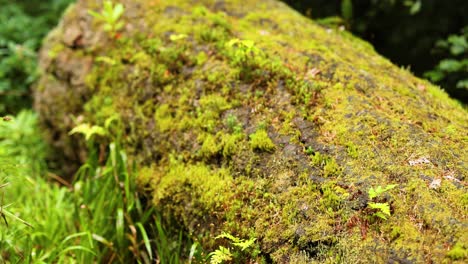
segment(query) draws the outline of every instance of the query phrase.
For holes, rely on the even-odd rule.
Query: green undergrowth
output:
[[[58,176],[46,170],[45,162],[46,148],[37,126],[37,115],[29,111],[24,111],[7,121],[0,121],[0,177],[2,186],[0,203],[2,220],[0,232],[0,262],[5,263],[151,263],[157,261],[164,263],[182,263],[180,256],[184,255],[188,258],[190,251],[193,259],[199,249],[196,245],[188,249],[182,246],[187,244],[186,239],[181,232],[167,231],[167,225],[137,191],[135,178],[136,170],[135,166],[130,166],[126,156],[117,143],[110,143],[105,149],[106,161],[99,162],[100,153],[96,149],[91,137],[89,144],[91,151],[87,162],[81,166],[72,183],[68,183]]]

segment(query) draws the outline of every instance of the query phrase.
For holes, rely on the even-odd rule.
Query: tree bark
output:
[[[71,169],[86,157],[85,145],[80,137],[67,135],[72,128],[84,122],[105,127],[106,120],[119,120],[110,125],[107,140],[119,140],[139,167],[138,181],[142,187],[150,187],[154,206],[199,240],[208,251],[220,245],[235,247],[215,236],[224,231],[242,239],[256,238],[255,245],[246,250],[245,258],[280,263],[342,262],[347,263],[416,263],[466,260],[468,244],[466,179],[467,175],[467,112],[438,88],[379,56],[369,44],[338,28],[327,28],[303,17],[282,3],[273,0],[225,1],[124,1],[123,29],[112,32],[104,31],[104,23],[89,15],[88,10],[101,12],[102,6],[90,0],[80,0],[64,14],[61,24],[45,40],[41,53],[42,77],[35,90],[35,106],[48,133],[48,140],[59,152],[57,161]],[[397,186],[380,194],[377,190],[393,184]],[[368,196],[372,189],[378,193],[376,197]],[[374,206],[389,207],[387,212]]]

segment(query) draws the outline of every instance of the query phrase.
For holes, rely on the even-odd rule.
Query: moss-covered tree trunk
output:
[[[159,0],[124,1],[123,28],[119,31],[104,31],[105,23],[89,15],[88,10],[101,12],[102,6],[90,0],[81,0],[66,12],[61,24],[47,38],[41,52],[42,77],[35,91],[35,105],[50,136],[49,141],[60,151],[59,160],[71,166],[85,157],[82,138],[67,135],[73,127],[83,123],[102,126],[112,120],[107,138],[119,138],[132,159],[139,165],[139,184],[150,188],[154,205],[200,241],[205,248],[213,251],[219,244],[237,249],[226,241],[213,239],[223,231],[243,239],[256,238],[255,244],[247,249],[244,257],[282,263],[338,262],[353,263],[436,263],[467,260],[468,236],[467,219],[468,195],[466,191],[467,169],[468,113],[439,89],[376,54],[370,45],[339,29],[322,27],[274,0],[179,1]],[[390,189],[380,194],[378,186]]]

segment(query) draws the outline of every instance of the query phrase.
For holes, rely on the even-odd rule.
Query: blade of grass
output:
[[[150,258],[150,260],[153,260],[153,256],[152,254],[150,241],[147,234],[145,229],[141,223],[139,222],[135,225],[139,228],[141,235],[142,235],[145,246]]]

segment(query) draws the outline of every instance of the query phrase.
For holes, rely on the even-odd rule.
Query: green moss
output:
[[[232,114],[229,114],[226,118],[225,123],[229,130],[234,133],[238,133],[242,132],[242,126],[239,122],[236,116]]]
[[[217,141],[216,137],[211,135],[208,135],[204,138],[202,146],[200,150],[201,155],[206,158],[211,158],[209,157],[213,156],[219,152],[222,148],[222,147]]]
[[[107,63],[96,59],[84,87],[70,86],[55,73],[58,64],[47,69],[40,86],[45,98],[58,96],[56,102],[41,111],[60,134],[67,135],[69,116],[82,116],[90,123],[101,124],[110,116],[118,114],[124,126],[121,130],[130,159],[147,168],[140,171],[139,183],[145,187],[150,183],[155,207],[173,217],[206,248],[216,248],[214,238],[222,229],[239,237],[257,237],[264,255],[279,263],[294,260],[319,263],[339,261],[375,263],[386,262],[390,257],[415,262],[433,262],[452,261],[447,246],[459,241],[455,256],[461,256],[460,249],[465,250],[464,234],[468,233],[463,224],[468,204],[463,182],[466,178],[466,111],[449,99],[442,90],[412,76],[408,71],[392,66],[389,61],[377,55],[370,45],[345,32],[324,28],[272,1],[220,2],[202,1],[206,6],[193,8],[190,2],[160,0],[156,6],[149,1],[128,2],[127,10],[134,10],[137,19],[128,18],[130,32],[125,31],[122,38],[102,48],[102,42],[81,52],[66,50],[79,60],[85,55],[110,59]],[[369,186],[387,185],[397,181],[401,189],[380,199],[390,204],[392,215],[387,220],[369,219],[366,199]],[[426,156],[430,163],[411,166],[409,162]],[[441,187],[433,190],[428,187],[433,179],[442,179]],[[60,45],[60,35],[50,46],[50,54]],[[84,98],[85,102],[67,105],[71,98]],[[62,95],[55,87],[67,87]],[[450,174],[461,182],[444,178]],[[76,153],[76,149],[69,149],[64,153]]]
[[[171,114],[170,106],[167,104],[160,104],[156,109],[155,114],[154,112],[154,117],[156,124],[157,128],[162,132],[164,132],[175,128],[175,121]]]
[[[453,260],[460,260],[468,258],[468,249],[463,244],[459,243],[457,243],[451,250],[447,252],[447,257]]]
[[[209,131],[213,131],[215,127],[219,122],[219,117],[222,112],[231,108],[232,106],[227,102],[226,98],[216,94],[204,96],[199,100],[200,107],[198,110],[198,124],[202,127]]]
[[[351,142],[349,142],[346,144],[348,155],[353,158],[358,158],[359,155],[357,146],[353,143]]]
[[[224,204],[229,202],[233,195],[231,187],[233,183],[228,169],[212,169],[203,164],[189,165],[185,165],[173,159],[170,166],[159,179],[155,179],[154,183],[155,185],[154,201],[157,205],[164,199],[173,199],[175,204],[185,203],[188,204],[192,201],[198,201],[206,213],[215,213],[211,210],[215,208],[221,209]],[[192,196],[180,196],[180,194],[186,193],[188,187]],[[183,211],[178,211],[177,215],[183,215]],[[189,221],[192,219],[184,219]]]
[[[65,49],[65,46],[61,43],[57,43],[54,47],[49,50],[48,53],[47,53],[50,59],[55,59],[58,55],[59,53]]]
[[[227,102],[226,98],[218,95],[213,94],[215,95],[210,95],[202,97],[199,101],[200,105],[203,109],[207,111],[211,111],[217,114],[218,114],[222,111],[229,109],[231,107],[229,103]]]
[[[348,197],[349,197],[349,195],[344,189],[340,187],[335,185],[335,183],[331,182],[329,182],[324,185],[321,188],[323,194],[320,202],[324,208],[328,213],[332,213],[332,211],[337,211]]]
[[[267,152],[271,152],[275,150],[276,148],[275,144],[272,141],[269,137],[267,132],[263,129],[258,129],[257,131],[249,136],[250,141],[250,145],[253,150],[263,151]]]
[[[323,172],[325,177],[332,176],[337,176],[339,175],[341,170],[340,167],[333,158],[328,156],[328,155],[321,154],[320,152],[314,152],[314,154],[312,157],[312,164],[319,167],[323,168]]]
[[[233,155],[239,152],[239,145],[243,139],[245,135],[238,133],[235,134],[226,134],[222,136],[221,142],[223,146],[223,150],[222,153],[225,158],[231,157]]]

